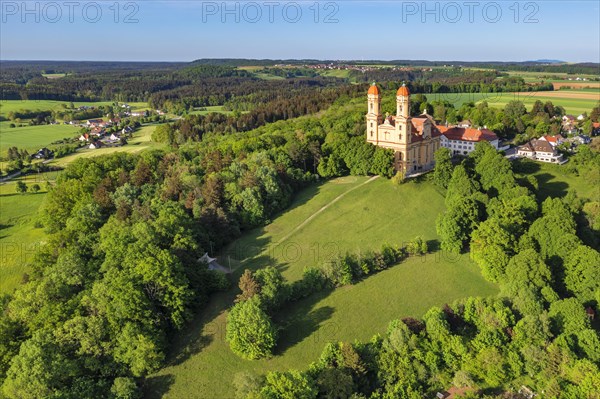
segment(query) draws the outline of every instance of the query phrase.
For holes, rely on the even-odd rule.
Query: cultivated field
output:
[[[70,101],[39,100],[0,100],[0,116],[6,117],[9,111],[30,110],[42,111],[55,110],[63,110],[63,104],[69,105]],[[104,101],[100,102],[73,102],[75,107],[86,106],[92,106],[109,105],[113,103],[112,101]],[[148,108],[148,104],[144,102],[135,102],[131,103],[126,103],[131,106],[132,110],[140,110]]]
[[[523,102],[529,110],[537,100],[544,102],[550,101],[555,105],[564,107],[567,113],[578,115],[584,112],[590,113],[592,109],[600,100],[600,90],[595,92],[586,90],[561,90],[559,91],[525,92],[505,93],[454,93],[426,94],[427,98],[433,100],[444,100],[453,103],[456,107],[460,107],[464,102],[473,102],[478,103],[486,100],[490,106],[502,108],[511,101],[516,100]]]
[[[495,286],[485,281],[466,255],[458,257],[445,255],[438,251],[423,257],[416,257],[370,277],[356,285],[314,295],[282,310],[276,316],[279,325],[283,326],[275,357],[269,360],[245,361],[233,354],[224,339],[227,313],[238,287],[214,297],[202,316],[176,340],[169,366],[149,378],[146,392],[149,397],[177,398],[182,397],[229,398],[234,396],[231,382],[236,373],[249,370],[261,373],[268,370],[303,369],[318,356],[327,342],[341,340],[368,339],[376,333],[383,333],[391,319],[409,316],[420,317],[429,307],[471,295],[487,296],[497,293]],[[436,247],[435,218],[443,209],[443,196],[429,183],[411,182],[396,188],[386,179],[377,179],[365,184],[367,178],[346,177],[307,189],[298,195],[291,208],[265,227],[249,232],[229,247],[218,259],[227,267],[231,256],[236,281],[245,267],[253,269],[271,264],[277,266],[290,282],[300,278],[304,267],[323,263],[334,253],[381,248],[382,243],[399,244],[420,234]],[[303,228],[296,228],[320,210]],[[332,202],[346,192],[339,200]]]
[[[10,122],[0,122],[0,156],[5,157],[9,147],[15,146],[21,149],[25,149],[30,153],[50,144],[52,142],[66,138],[70,139],[79,135],[79,128],[74,126],[61,124],[53,125],[47,125],[27,126],[11,128],[9,126]]]

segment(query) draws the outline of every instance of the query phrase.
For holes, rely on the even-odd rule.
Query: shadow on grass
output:
[[[429,253],[434,253],[440,251],[441,247],[440,241],[437,239],[431,239],[433,240],[428,240],[426,241],[427,247]]]
[[[549,197],[562,197],[567,194],[567,190],[569,189],[569,185],[567,183],[559,181],[550,181],[556,177],[551,174],[547,173],[536,174],[535,176],[539,184],[538,199],[543,200]]]
[[[164,396],[168,391],[169,387],[174,383],[175,379],[173,375],[169,374],[165,375],[150,377],[145,379],[143,383],[142,388],[145,398],[160,398]]]
[[[166,362],[166,366],[177,366],[202,351],[215,340],[225,340],[225,313],[234,303],[235,298],[240,292],[238,282],[245,269],[255,270],[268,266],[273,266],[283,273],[290,265],[286,263],[281,263],[271,256],[269,245],[273,244],[269,237],[265,237],[266,231],[263,226],[242,233],[242,237],[232,243],[217,254],[218,261],[225,267],[231,267],[231,288],[225,291],[212,294],[205,306],[200,309],[194,319],[181,331],[170,337],[170,350]],[[311,310],[315,304],[332,291],[323,291],[301,301],[292,303],[277,315],[294,314],[303,315],[294,320],[286,320],[285,316],[276,322],[283,327],[277,350],[278,355],[304,339],[319,328],[322,323],[331,317],[334,309],[326,307]],[[274,219],[303,205],[319,193],[324,182],[310,185],[298,193],[289,208],[273,216]],[[160,377],[154,377],[145,391],[155,398],[154,389],[171,382]]]
[[[332,290],[325,290],[314,294],[302,300],[288,304],[275,315],[274,320],[280,328],[280,332],[275,352],[276,357],[282,355],[288,350],[312,335],[318,330],[325,327],[325,322],[331,318],[335,309],[327,305],[313,309],[315,305],[334,291]],[[335,326],[327,326],[322,333],[316,334],[311,338],[327,341],[327,330],[336,330]]]

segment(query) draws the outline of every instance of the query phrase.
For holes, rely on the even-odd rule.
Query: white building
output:
[[[563,160],[562,154],[558,153],[548,141],[542,140],[538,140],[534,139],[529,142],[517,148],[517,155],[522,157],[526,157],[532,159],[544,162],[553,163],[557,163],[561,164],[567,161]]]
[[[442,133],[441,140],[441,146],[450,149],[453,155],[467,155],[475,149],[475,144],[482,141],[488,141],[497,151],[499,147],[499,140],[496,134],[490,130],[486,129],[479,129],[459,127],[449,127],[437,126]]]

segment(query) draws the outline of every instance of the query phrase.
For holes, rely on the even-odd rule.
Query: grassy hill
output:
[[[271,360],[245,361],[233,354],[225,341],[225,324],[227,312],[237,292],[237,287],[213,297],[204,314],[176,339],[168,366],[147,381],[147,396],[168,398],[191,397],[212,398],[233,397],[232,380],[236,373],[247,370],[261,373],[268,370],[303,369],[318,356],[328,341],[368,339],[374,334],[384,332],[389,320],[409,316],[420,317],[428,308],[468,296],[484,296],[496,294],[496,288],[481,277],[478,269],[466,256],[454,257],[437,251],[424,257],[415,257],[352,286],[318,294],[290,305],[275,315],[279,325],[283,326],[275,355]],[[279,268],[289,281],[299,279],[305,266],[320,264],[335,252],[356,252],[379,248],[383,243],[398,244],[420,235],[436,247],[435,218],[443,209],[443,197],[430,182],[410,182],[398,187],[383,178],[367,182],[367,178],[346,177],[311,187],[299,194],[290,208],[267,226],[250,232],[231,245],[219,258],[223,264],[233,266],[235,281],[246,267],[253,269],[271,264]]]

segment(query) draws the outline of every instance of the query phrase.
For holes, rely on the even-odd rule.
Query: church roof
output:
[[[431,120],[427,117],[414,117],[410,118],[413,127],[411,142],[420,141],[424,140],[422,135],[425,123]],[[436,125],[430,122],[431,130],[431,136],[432,138],[440,136],[442,134]]]
[[[410,94],[410,92],[404,83],[403,83],[401,87],[399,88],[397,92],[397,96],[403,96],[408,97]]]
[[[368,91],[368,95],[380,95],[380,91],[378,87],[374,82],[370,87]]]

